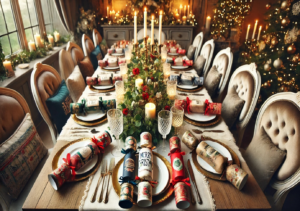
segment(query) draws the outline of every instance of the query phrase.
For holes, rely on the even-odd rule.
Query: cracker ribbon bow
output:
[[[119,179],[119,183],[123,184],[124,183],[129,183],[135,186],[138,184],[133,180],[125,178],[122,177],[122,175]]]
[[[185,152],[178,152],[182,155],[185,155]],[[168,153],[168,155],[169,157],[172,153],[170,153]],[[174,152],[173,153],[179,153],[176,151]]]
[[[98,141],[95,137],[95,135],[92,139],[91,137],[92,142],[94,142],[98,147],[101,153],[105,153],[104,152],[105,147],[104,149],[104,143],[102,142],[98,142]]]
[[[171,183],[173,186],[178,182],[182,182],[189,186],[191,186],[189,181],[190,181],[189,177],[188,177],[184,179],[182,179],[172,180]]]
[[[134,150],[130,148],[125,150],[122,148],[121,153],[123,154],[127,154],[132,151],[134,151]]]
[[[76,173],[75,170],[75,166],[71,166],[70,163],[71,163],[70,160],[71,156],[70,153],[68,153],[66,158],[63,158],[63,160],[69,167],[72,171],[72,174],[71,181],[75,180]]]
[[[189,97],[186,98],[187,106],[187,112],[190,114],[191,113],[190,108],[192,102],[189,98]]]
[[[207,98],[205,101],[205,110],[204,115],[208,115],[209,113],[208,114],[209,108],[209,104],[210,104]]]
[[[140,180],[141,182],[144,181],[149,182],[152,187],[154,188],[155,187],[154,184],[158,184],[158,182],[156,181],[151,181],[143,179],[137,176],[136,175],[135,180]]]

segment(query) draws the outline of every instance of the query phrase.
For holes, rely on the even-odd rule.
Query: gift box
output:
[[[124,209],[128,209],[132,207],[133,205],[133,194],[134,186],[130,183],[123,183],[122,185],[121,183],[120,197],[119,202],[119,206]]]
[[[98,83],[98,78],[96,77],[86,77],[86,84],[89,85],[97,85]]]
[[[228,166],[226,170],[226,179],[230,182],[239,190],[241,190],[244,186],[246,183],[248,178],[248,174],[242,169],[235,164]]]
[[[174,136],[170,138],[169,141],[170,152],[172,153],[176,152],[180,152],[181,150],[181,145],[180,138],[178,136]]]
[[[108,57],[107,63],[109,67],[114,67],[118,66],[117,60],[118,59],[114,57],[110,57],[109,59]]]
[[[142,179],[143,180],[152,180],[153,176],[153,157],[152,150],[148,148],[142,148],[139,152],[139,162],[138,173],[138,177]]]
[[[189,208],[191,202],[190,201],[190,191],[188,186],[183,182],[177,182],[174,186],[175,197],[176,207],[179,209],[185,209]]]
[[[135,163],[136,155],[135,157],[136,152],[134,151],[130,151],[125,155],[123,165],[123,174],[122,178],[119,179],[123,181],[123,182],[134,181],[135,177]]]
[[[206,106],[205,111],[205,115],[221,115],[222,103],[209,103],[207,99],[205,102]]]
[[[172,173],[172,181],[179,181],[184,179],[185,177],[185,170],[183,160],[183,156],[181,156],[185,154],[184,152],[175,152],[170,154],[171,159]]]
[[[182,141],[189,149],[194,150],[197,146],[199,142],[198,140],[190,130],[189,130],[185,132],[182,137]]]
[[[146,147],[151,148],[152,146],[152,137],[151,133],[147,132],[144,132],[140,134],[140,145],[142,148]]]
[[[148,207],[152,205],[152,188],[151,184],[147,181],[143,181],[138,184],[138,195],[137,202],[138,206],[143,207]]]

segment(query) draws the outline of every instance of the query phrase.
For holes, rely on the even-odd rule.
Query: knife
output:
[[[108,177],[107,188],[105,197],[104,202],[105,203],[109,202],[108,201],[108,192],[110,177],[112,174],[113,170],[115,166],[115,158],[111,158],[109,166]]]
[[[209,132],[222,133],[225,131],[221,130],[203,130],[203,131],[196,129],[192,129],[192,133],[193,132],[197,134],[201,134],[205,132]]]
[[[98,198],[98,202],[100,202],[101,204],[103,192],[105,183],[105,177],[108,169],[107,168],[107,163],[106,159],[104,160],[105,164],[105,169],[104,167],[101,171],[101,175],[103,179],[102,178],[103,183],[102,181],[102,187],[100,191],[100,196]]]
[[[178,95],[185,96],[204,96],[204,94],[200,94],[194,93],[196,94],[188,93],[178,93]]]
[[[195,205],[196,204],[195,200],[191,187],[188,188],[191,196],[191,201],[192,205]],[[185,174],[188,174],[188,171],[186,166],[185,169]]]
[[[202,200],[199,193],[196,183],[195,178],[191,164],[189,158],[187,163],[188,165],[188,170],[191,180],[197,196],[197,202],[200,204],[202,204]]]
[[[103,163],[101,167],[101,175],[98,180],[94,193],[90,201],[93,203],[95,201],[99,185],[100,185],[100,181],[104,180],[103,179],[103,175],[104,175],[106,171],[106,167],[107,163],[106,160],[103,160]]]

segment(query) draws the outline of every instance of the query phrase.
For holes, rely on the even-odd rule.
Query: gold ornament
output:
[[[283,65],[283,63],[281,59],[279,58],[278,58],[273,62],[273,66],[277,69],[280,69]]]
[[[289,90],[289,89],[286,85],[282,85],[279,89],[280,92],[288,92]]]
[[[296,51],[297,50],[294,44],[294,43],[290,45],[287,47],[287,52],[290,54],[294,54]]]
[[[271,40],[271,47],[275,47],[278,43],[278,38],[274,36]]]
[[[271,36],[269,36],[271,35],[267,36],[266,40],[266,44],[269,45],[271,44]]]
[[[292,59],[292,63],[295,64],[299,63],[300,61],[300,54],[299,53],[295,55],[294,55]]]
[[[281,24],[284,28],[285,27],[289,25],[290,21],[291,20],[287,17],[286,17],[282,19]]]
[[[269,10],[271,6],[271,3],[267,3],[266,5],[266,9]]]
[[[287,9],[289,5],[287,1],[283,1],[281,4],[281,8],[282,10],[286,10]]]
[[[269,63],[266,63],[264,66],[264,70],[266,71],[270,71],[271,67],[270,67]]]
[[[258,49],[259,47],[259,52],[263,51],[265,49],[266,45],[264,41],[260,41],[259,45]]]

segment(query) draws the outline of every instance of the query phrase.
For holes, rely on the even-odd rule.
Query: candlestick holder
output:
[[[138,42],[134,44],[134,51],[137,57],[138,52],[139,44],[139,43]]]
[[[144,37],[144,42],[146,51],[145,51],[146,65],[148,62],[148,45],[147,44],[148,36],[146,37]]]
[[[154,53],[155,51],[155,46],[157,45],[153,44],[151,46],[151,52]]]
[[[161,49],[163,46],[161,43],[158,47],[159,53],[161,53]]]

